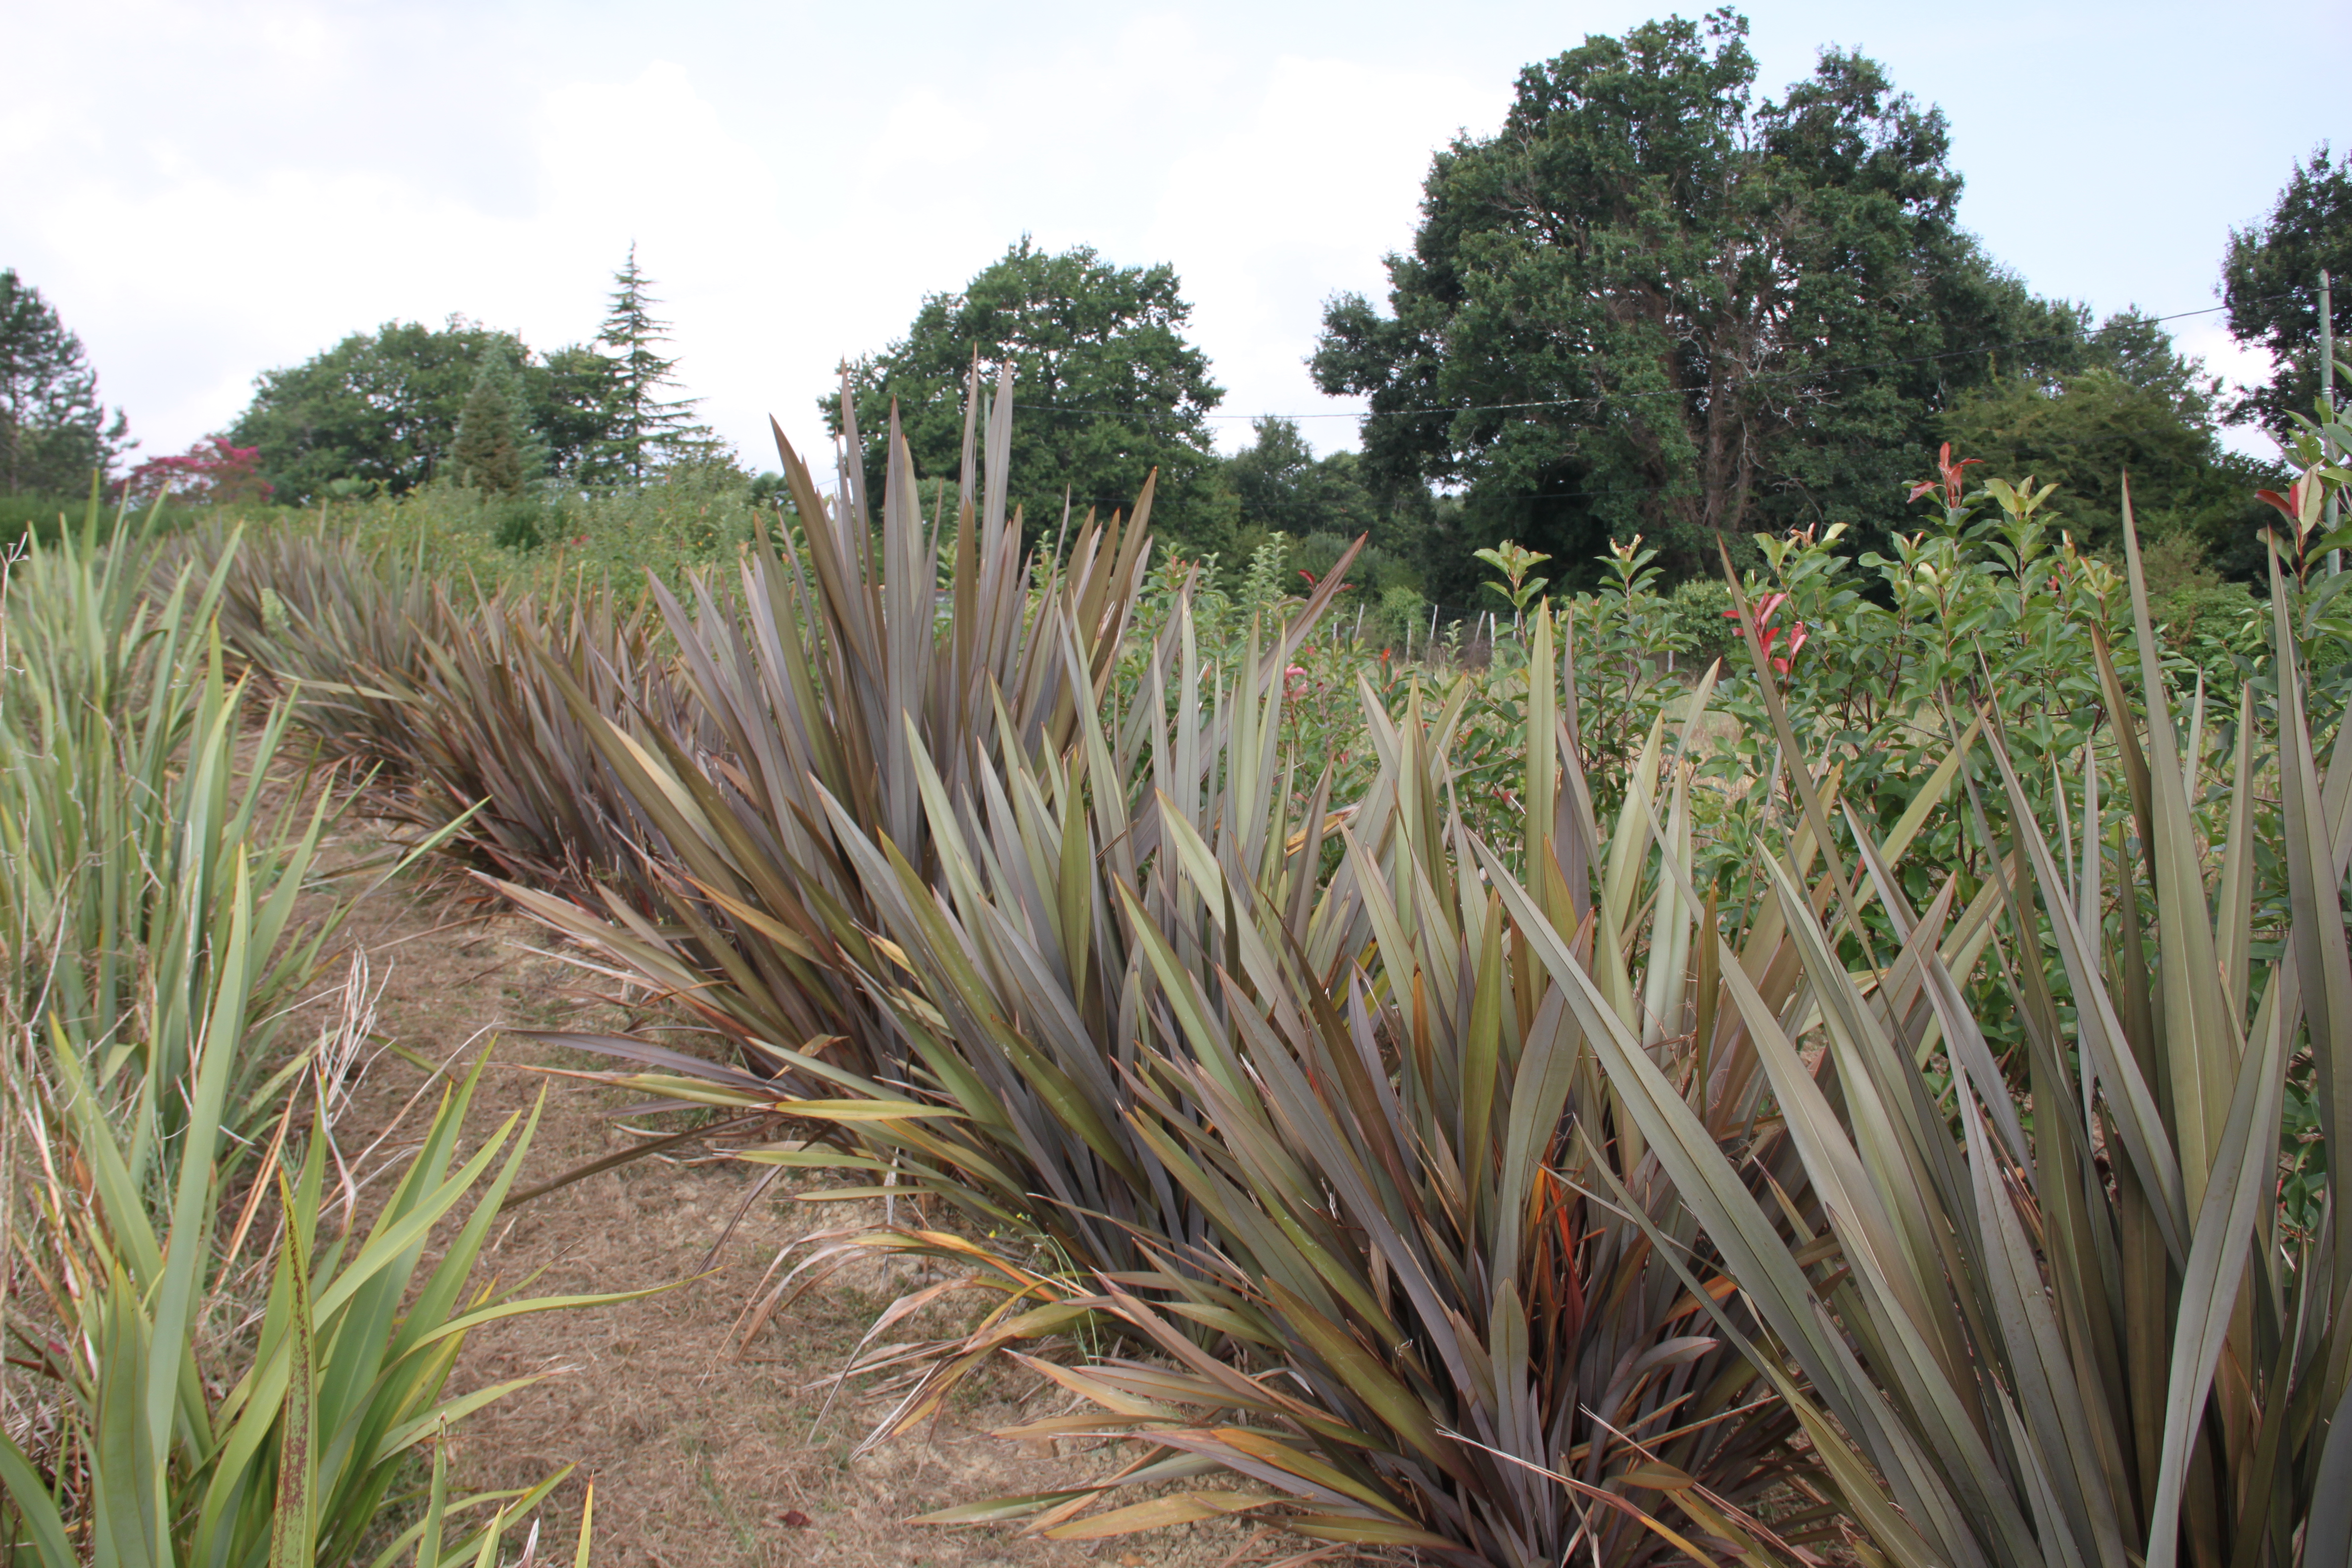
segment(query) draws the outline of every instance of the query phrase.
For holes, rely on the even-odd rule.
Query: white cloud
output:
[[[730,132],[715,106],[699,93],[685,66],[656,60],[628,82],[575,82],[546,94],[537,113],[537,149],[542,173],[537,216],[541,228],[641,224],[686,239],[715,240],[739,231],[748,215],[770,212],[775,204],[779,183],[761,154]]]
[[[2273,366],[2272,355],[2263,349],[2242,345],[2230,336],[2223,317],[2215,313],[2171,322],[2178,350],[2186,357],[2203,360],[2205,374],[2222,378],[2225,393],[2267,384]],[[2268,436],[2248,426],[2223,426],[2222,442],[2228,449],[2267,459],[2278,457],[2277,446]]]
[[[879,132],[865,149],[861,161],[868,179],[878,181],[973,167],[982,161],[990,144],[991,127],[986,117],[955,102],[946,93],[928,86],[918,86],[901,94],[886,113]]]
[[[1323,300],[1334,292],[1355,291],[1385,301],[1384,254],[1410,246],[1430,155],[1462,129],[1488,130],[1507,101],[1497,86],[1452,75],[1399,70],[1337,58],[1277,59],[1247,110],[1172,161],[1145,238],[1152,252],[1179,259],[1200,342],[1211,353],[1233,413],[1321,413],[1348,406],[1323,397],[1304,365]],[[1356,445],[1354,421],[1310,417],[1301,428],[1320,451]],[[1227,447],[1247,443],[1247,426],[1224,421]]]

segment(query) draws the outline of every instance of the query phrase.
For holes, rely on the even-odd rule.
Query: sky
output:
[[[1343,290],[1385,299],[1384,254],[1409,246],[1432,151],[1500,125],[1520,67],[1664,13],[1655,0],[1527,4],[1270,3],[822,5],[316,0],[12,0],[6,27],[21,69],[0,101],[0,261],[41,290],[76,332],[148,454],[177,451],[236,418],[257,375],[388,321],[471,317],[544,349],[593,337],[628,246],[657,286],[686,388],[753,468],[773,466],[770,415],[805,452],[826,446],[816,405],[839,363],[901,336],[925,294],[955,289],[1025,233],[1052,249],[1087,243],[1119,265],[1172,262],[1225,396],[1217,427],[1227,449],[1247,443],[1251,415],[1294,415],[1319,451],[1355,445],[1354,404],[1318,394],[1306,368],[1327,298]],[[1822,45],[1861,48],[1949,118],[1964,225],[2035,290],[2108,310],[2210,311],[2229,231],[2256,222],[2316,142],[2352,143],[2352,122],[2309,65],[2352,46],[2352,6],[1990,0],[1964,7],[1760,0],[1747,9],[1764,94],[1808,73]],[[2263,374],[2208,312],[2171,323],[2183,348],[2238,380]]]

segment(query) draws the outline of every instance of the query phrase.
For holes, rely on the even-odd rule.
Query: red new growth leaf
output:
[[[2301,527],[2302,510],[2306,500],[2305,488],[2313,482],[2307,476],[2294,482],[2284,495],[2270,489],[2258,489],[2255,493],[2257,499],[2267,503],[2282,513],[2290,523]]]
[[[1759,640],[1775,671],[1785,676],[1789,671],[1794,656],[1809,637],[1809,628],[1801,621],[1789,627],[1768,624],[1789,595],[1783,592],[1761,596],[1756,603],[1755,611]],[[1784,654],[1775,655],[1772,650],[1785,634],[1788,637]],[[1737,609],[1724,612],[1726,618],[1738,619]]]
[[[1957,463],[1952,460],[1950,442],[1945,442],[1940,448],[1937,465],[1939,477],[1916,483],[1909,491],[1906,499],[1912,502],[1942,489],[1947,507],[1957,508],[1960,503],[1964,488],[1964,474],[1966,468],[1982,463],[1983,459],[1966,459]]]

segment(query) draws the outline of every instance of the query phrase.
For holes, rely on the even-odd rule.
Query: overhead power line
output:
[[[1112,415],[1140,423],[1166,423],[1203,419],[1234,421],[1449,417],[1465,413],[1505,412],[1580,405],[1600,405],[1654,397],[1688,397],[1691,388],[1662,387],[1496,404],[1447,404],[1402,409],[1320,411],[1255,414],[1201,411],[1188,415],[1129,410],[1103,405],[1033,402],[1015,397],[1018,411]],[[1956,359],[1967,359],[1997,353],[2070,341],[2066,334],[2049,334],[1859,364],[1769,374],[1748,378],[1743,386],[1856,374]],[[2147,318],[2153,324],[2221,312],[2230,307],[2219,305]],[[2261,303],[2285,296],[2284,292],[2251,302]]]

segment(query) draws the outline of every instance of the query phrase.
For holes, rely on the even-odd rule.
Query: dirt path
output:
[[[1050,1565],[1098,1563],[1193,1568],[1285,1556],[1297,1551],[1225,1522],[1091,1545],[1024,1539],[1006,1529],[948,1530],[904,1523],[909,1515],[993,1496],[1071,1487],[1109,1468],[1110,1453],[1055,1455],[987,1436],[989,1430],[1062,1409],[1059,1394],[1014,1366],[985,1374],[928,1437],[906,1437],[853,1463],[849,1454],[888,1406],[872,1396],[827,1401],[818,1384],[844,1365],[878,1310],[906,1289],[896,1265],[863,1264],[805,1298],[740,1354],[731,1329],[772,1258],[795,1237],[856,1219],[841,1206],[798,1204],[782,1183],[751,1207],[709,1275],[650,1299],[586,1311],[534,1315],[478,1330],[468,1341],[452,1390],[541,1373],[548,1379],[467,1419],[451,1440],[457,1478],[468,1488],[521,1486],[566,1463],[579,1468],[544,1509],[544,1540],[568,1563],[585,1477],[596,1479],[595,1562],[603,1568],[785,1568],[798,1564]],[[593,1064],[501,1032],[525,1027],[613,1027],[616,1010],[583,994],[588,976],[541,952],[539,928],[468,905],[456,879],[404,879],[363,900],[346,931],[374,973],[379,1034],[414,1057],[438,1063],[493,1052],[468,1130],[478,1138],[546,1089],[548,1105],[521,1181],[526,1185],[596,1159],[628,1141],[607,1118],[611,1092],[526,1069]],[[537,1274],[530,1294],[607,1291],[668,1284],[692,1276],[751,1190],[756,1169],[646,1159],[587,1179],[520,1208],[484,1260],[506,1282]],[[425,1073],[388,1048],[373,1056],[341,1125],[345,1145],[372,1137],[416,1093]],[[347,855],[381,848],[375,829],[355,822],[343,834]]]

